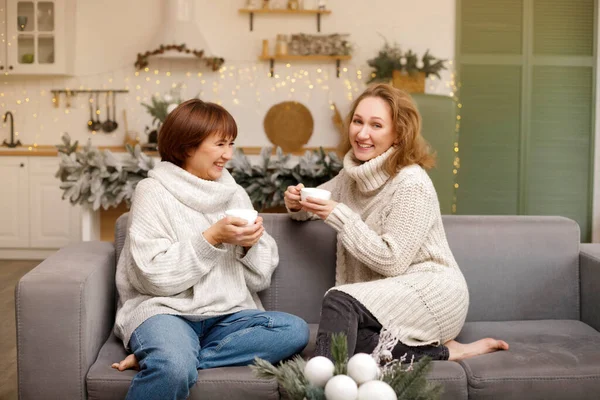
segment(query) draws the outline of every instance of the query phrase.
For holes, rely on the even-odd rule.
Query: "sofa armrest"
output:
[[[600,290],[597,289],[600,288],[600,244],[581,244],[580,251],[580,281],[581,303],[581,320],[600,332]]]
[[[18,387],[20,400],[41,399],[86,399],[85,378],[90,367],[95,361],[101,347],[108,337],[114,323],[115,305],[115,251],[112,243],[102,242],[81,242],[62,249],[45,260],[21,279],[16,288],[15,297],[17,336]]]

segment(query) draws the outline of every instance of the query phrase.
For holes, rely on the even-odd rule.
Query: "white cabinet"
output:
[[[73,242],[79,241],[81,236],[80,221],[80,207],[71,205],[69,201],[62,199],[63,191],[59,188],[60,180],[54,176],[58,168],[58,159],[54,157],[29,157],[29,224],[30,228],[29,247],[40,248],[59,248]]]
[[[62,200],[62,193],[59,179],[54,176],[58,168],[58,157],[37,157],[33,156],[23,157],[4,156],[0,158],[0,178],[3,183],[3,194],[0,198],[0,248],[25,249],[57,249],[77,241],[81,241],[81,211],[79,206],[73,206],[66,200]]]
[[[26,202],[29,196],[28,169],[28,157],[0,157],[0,181],[2,185],[2,195],[0,195],[0,247],[22,248],[29,246],[29,214]]]
[[[73,0],[0,0],[0,35],[2,39],[0,45],[0,71],[13,75],[67,75],[73,72],[74,31],[75,9]]]

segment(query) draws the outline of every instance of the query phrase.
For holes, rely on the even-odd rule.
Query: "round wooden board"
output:
[[[264,120],[264,128],[267,136],[274,145],[281,147],[284,152],[290,152],[300,150],[309,140],[313,132],[314,125],[314,121],[308,108],[300,103],[291,101],[286,101],[272,106],[267,113]]]

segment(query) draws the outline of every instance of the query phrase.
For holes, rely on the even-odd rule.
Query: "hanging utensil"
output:
[[[102,128],[102,123],[100,120],[99,96],[99,95],[98,91],[97,93],[96,91],[95,102],[95,106],[96,120],[94,121],[93,128],[92,130],[97,132],[101,130]]]
[[[71,105],[71,94],[70,90],[67,90],[66,93],[65,98],[66,96],[66,105],[65,103],[66,109],[70,109]]]
[[[90,118],[87,123],[88,127],[88,130],[92,131],[96,130],[94,128],[95,123],[94,118],[93,101],[93,97],[91,93],[89,99]]]
[[[112,104],[113,112],[112,131],[116,130],[118,127],[119,126],[117,120],[116,121],[117,116],[116,109],[116,93],[114,92],[112,92]]]
[[[110,113],[109,96],[109,92],[106,92],[106,98],[105,96],[106,106],[106,111],[107,117],[106,121],[104,121],[102,125],[102,129],[105,133],[109,133],[112,132],[112,122],[110,118]]]

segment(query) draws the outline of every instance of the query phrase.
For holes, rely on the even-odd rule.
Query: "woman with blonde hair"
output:
[[[349,355],[360,352],[371,353],[380,341],[380,336],[391,337],[392,357],[397,358],[404,356],[416,359],[426,355],[436,360],[458,360],[498,350],[508,350],[507,342],[488,338],[464,345],[454,340],[461,330],[467,314],[469,299],[467,284],[447,243],[436,192],[426,171],[436,163],[427,143],[421,134],[421,117],[414,102],[409,95],[387,84],[377,84],[368,88],[354,101],[346,121],[348,132],[342,171],[333,179],[319,187],[333,193],[330,201],[310,197],[301,202],[300,193],[303,185],[289,186],[285,194],[285,203],[291,217],[296,220],[321,219],[337,231],[336,286],[327,292],[323,300],[321,318],[317,335],[316,354],[331,358],[331,334],[343,332],[347,335]]]

